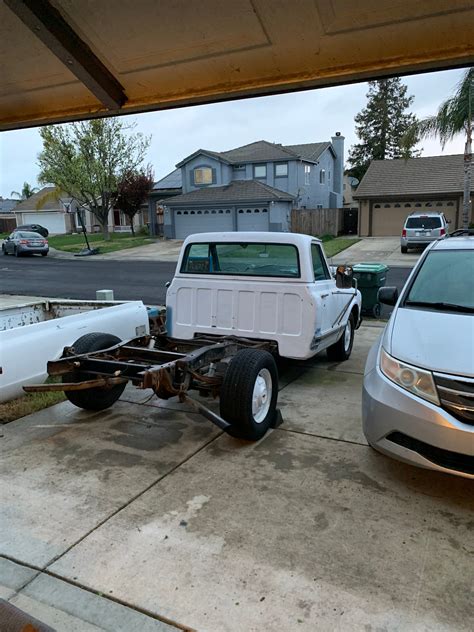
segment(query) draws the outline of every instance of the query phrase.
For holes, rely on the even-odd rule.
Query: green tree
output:
[[[463,221],[463,228],[469,228],[470,214],[471,172],[472,166],[472,122],[474,111],[474,68],[469,68],[465,73],[454,94],[440,105],[437,114],[428,117],[415,123],[407,132],[404,139],[406,144],[410,145],[415,137],[424,137],[437,136],[440,140],[443,149],[448,141],[453,139],[457,134],[464,133],[466,137],[464,153],[464,176],[463,209],[462,217]]]
[[[32,187],[28,182],[24,182],[21,192],[13,191],[11,192],[11,196],[14,197],[18,198],[20,200],[25,200],[29,198],[36,193],[39,189],[35,187]]]
[[[131,133],[135,126],[126,124],[121,118],[105,118],[88,121],[43,127],[40,132],[43,142],[43,149],[38,158],[40,170],[39,180],[43,183],[51,183],[89,209],[97,219],[103,230],[104,239],[109,240],[108,219],[110,210],[114,205],[118,192],[118,184],[124,173],[137,169],[142,162],[144,154],[151,140],[138,133]]]
[[[126,171],[118,183],[118,192],[115,204],[116,208],[120,209],[128,218],[133,236],[135,235],[133,221],[134,217],[140,209],[142,204],[146,201],[149,193],[153,185],[153,175],[150,165],[145,169]]]
[[[360,181],[366,172],[371,161],[388,159],[416,157],[421,152],[413,150],[418,141],[416,134],[411,139],[411,145],[401,142],[405,137],[407,130],[412,128],[417,120],[415,116],[407,111],[413,101],[414,96],[407,96],[407,87],[401,82],[400,78],[392,78],[373,81],[369,81],[369,90],[366,96],[368,100],[365,108],[355,116],[356,132],[361,142],[351,147],[348,161],[351,167],[346,171],[350,175],[356,177]]]

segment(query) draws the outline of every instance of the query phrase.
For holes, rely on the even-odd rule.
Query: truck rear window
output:
[[[189,244],[186,249],[181,267],[180,273],[223,275],[232,275],[300,278],[300,270],[297,246],[289,244],[251,243],[226,243],[203,243]]]
[[[415,217],[407,219],[406,224],[406,228],[411,229],[433,229],[441,227],[441,219],[438,217]]]

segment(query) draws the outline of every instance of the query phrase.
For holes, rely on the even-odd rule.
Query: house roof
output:
[[[407,159],[377,160],[372,161],[356,192],[353,197],[357,199],[365,198],[395,196],[448,194],[459,193],[463,192],[463,154],[427,157]]]
[[[231,150],[220,153],[220,156],[235,164],[241,162],[276,160],[287,160],[290,158],[296,159],[296,155],[281,145],[268,142],[269,141],[261,140]]]
[[[12,212],[12,211],[17,205],[19,201],[16,199],[11,199],[5,198],[5,199],[0,197],[0,213],[7,213]]]
[[[59,200],[59,196],[56,198],[48,198],[38,209],[37,206],[40,200],[46,195],[55,191],[55,186],[46,186],[36,193],[27,199],[20,202],[14,209],[15,212],[34,211],[62,210]]]
[[[295,197],[286,192],[282,191],[256,180],[235,180],[224,186],[213,186],[195,190],[185,194],[175,196],[166,201],[166,205],[171,206],[180,206],[184,204],[216,204],[229,203],[241,201],[267,202],[272,201],[292,201]]]
[[[222,152],[214,152],[207,150],[200,149],[184,159],[176,165],[178,168],[201,153],[231,164],[236,164],[250,162],[283,161],[299,159],[316,162],[321,154],[328,148],[334,151],[330,142],[323,142],[292,145],[283,145],[269,142],[264,140],[260,140],[237,148]]]
[[[172,189],[178,189],[182,188],[182,178],[180,169],[176,169],[170,173],[155,183],[154,182],[153,190],[156,191]]]
[[[292,152],[302,159],[316,162],[325,149],[332,148],[331,142],[318,142],[314,143],[291,145],[286,145],[285,149]]]

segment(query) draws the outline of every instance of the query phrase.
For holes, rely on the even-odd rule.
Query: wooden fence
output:
[[[293,209],[291,215],[291,228],[292,232],[301,233],[316,236],[331,235],[336,236],[342,231],[343,215],[343,209],[326,209]]]
[[[9,233],[11,232],[16,228],[17,224],[15,216],[11,217],[0,217],[0,232],[5,233]]]

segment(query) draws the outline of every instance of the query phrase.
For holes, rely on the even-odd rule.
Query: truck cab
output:
[[[326,258],[321,240],[307,235],[288,233],[250,232],[223,232],[191,235],[185,240],[179,258],[175,275],[167,293],[167,330],[170,337],[183,340],[191,339],[198,335],[232,336],[256,340],[275,341],[280,357],[295,359],[307,359],[324,350],[328,350],[329,358],[337,360],[347,359],[351,353],[354,330],[360,325],[361,295],[351,283],[350,271],[339,271],[339,282],[332,273]]]

